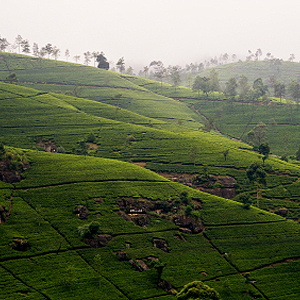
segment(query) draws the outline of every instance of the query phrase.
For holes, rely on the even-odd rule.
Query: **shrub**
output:
[[[187,205],[185,210],[185,214],[186,216],[190,216],[192,214],[193,208],[191,205]]]
[[[96,139],[95,135],[92,133],[90,133],[87,138],[86,142],[89,143],[94,143]]]
[[[84,238],[93,238],[97,235],[100,225],[98,222],[93,221],[92,223],[83,225],[84,226],[78,227],[78,231],[81,237]]]

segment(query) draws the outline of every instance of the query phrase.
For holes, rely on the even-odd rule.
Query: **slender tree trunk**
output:
[[[257,182],[257,206],[259,209],[259,187]]]

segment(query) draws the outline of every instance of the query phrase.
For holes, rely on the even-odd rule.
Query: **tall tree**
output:
[[[200,77],[198,74],[195,79],[192,87],[193,91],[197,91],[198,93],[198,98],[199,96],[199,91],[202,90],[208,97],[208,93],[210,90],[210,85],[209,78],[205,77]]]
[[[181,80],[180,71],[181,71],[181,67],[177,65],[172,67],[171,66],[170,73],[171,80],[173,84],[173,85],[175,88],[175,93],[176,91],[176,87],[180,84]]]
[[[70,53],[69,49],[66,49],[65,51],[65,55],[67,62],[69,57],[70,57]]]
[[[118,69],[120,73],[123,73],[125,70],[125,64],[124,57],[122,57],[117,61],[116,66],[117,70]]]
[[[74,57],[76,64],[80,59],[80,55],[75,55]]]
[[[92,53],[93,59],[93,63],[95,68],[95,63],[97,59],[97,57],[101,54],[99,52],[93,51]]]
[[[15,43],[18,48],[18,51],[20,54],[21,46],[23,39],[21,35],[18,35],[15,40]]]
[[[48,60],[49,59],[51,54],[52,54],[53,50],[52,44],[48,43],[44,48],[48,56]]]
[[[104,53],[102,52],[97,56],[96,61],[98,62],[98,66],[96,67],[107,70],[109,69],[109,62],[107,60],[107,58],[106,58]]]
[[[263,84],[263,82],[261,78],[257,78],[254,82],[253,85],[254,95],[257,100],[261,97],[265,95],[266,94],[268,90],[268,86]]]
[[[295,54],[290,54],[290,56],[288,60],[292,62],[293,62],[295,58]]]
[[[55,46],[54,46],[52,50],[52,55],[55,59],[56,61],[60,55],[60,49]]]
[[[283,83],[277,81],[276,83],[275,81],[274,88],[274,96],[280,98],[280,103],[282,98],[285,94],[286,88],[286,85]]]
[[[91,60],[93,56],[89,51],[88,51],[84,53],[84,64],[88,66],[91,61]]]
[[[290,95],[290,96],[293,100],[299,104],[300,94],[300,83],[294,80],[293,80],[289,83],[288,87],[288,91]]]
[[[233,77],[232,77],[225,83],[225,87],[224,94],[232,100],[234,99],[237,93],[236,90],[238,86],[236,79]]]
[[[6,38],[1,38],[1,35],[0,38],[0,51],[5,51],[8,46],[9,46],[9,44]]]
[[[145,66],[143,70],[143,72],[146,79],[146,75],[147,76],[149,71],[149,67],[147,66]]]
[[[217,92],[221,91],[220,82],[218,75],[218,72],[214,69],[213,68],[210,72],[209,76],[210,82],[210,90],[213,91],[217,91]]]
[[[134,69],[130,66],[129,66],[126,71],[126,74],[130,75],[134,75],[133,71]]]
[[[155,69],[154,77],[161,82],[161,90],[162,88],[162,83],[164,76],[165,78],[166,73],[166,69],[161,61],[158,61],[154,67]]]
[[[37,43],[33,43],[32,51],[34,56],[36,57],[40,57],[39,56],[40,53],[39,48]]]
[[[27,54],[30,53],[30,48],[29,41],[27,40],[23,40],[21,44],[22,50],[22,52]]]
[[[257,147],[262,143],[266,141],[266,124],[262,122],[260,122],[250,131],[249,131],[247,135],[249,140],[253,145]]]
[[[259,47],[259,50],[258,48],[255,54],[255,55],[257,58],[257,60],[260,60],[260,58],[262,55],[262,51]]]
[[[258,162],[254,162],[256,163],[251,164],[251,166],[247,169],[246,174],[250,182],[252,182],[256,184],[257,190],[256,195],[257,193],[257,206],[259,209],[259,189],[262,184],[265,185],[266,185],[266,173],[262,167]]]
[[[239,95],[242,100],[246,100],[248,94],[250,89],[250,85],[249,85],[247,76],[243,75],[241,75],[238,82],[239,94]]]

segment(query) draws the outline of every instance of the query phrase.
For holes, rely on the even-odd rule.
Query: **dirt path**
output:
[[[257,106],[255,111],[254,111],[250,120],[246,126],[244,131],[240,138],[240,141],[242,139],[245,134],[247,130],[255,115],[257,111],[259,106]]]
[[[199,114],[201,116],[208,122],[210,122],[208,118],[197,110],[194,105],[195,104],[191,104],[191,106],[195,112]],[[217,128],[215,124],[213,124],[214,130],[219,133],[222,134],[220,130],[218,129]]]
[[[1,58],[4,62],[8,71],[9,71],[10,74],[12,72],[10,71],[7,63],[3,56],[0,56],[0,60]]]

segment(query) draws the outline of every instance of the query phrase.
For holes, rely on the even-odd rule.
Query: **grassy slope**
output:
[[[249,299],[244,293],[249,289],[253,294],[260,295],[255,286],[260,287],[264,294],[271,295],[274,288],[278,291],[276,297],[271,299],[278,299],[293,286],[292,296],[300,297],[300,285],[292,280],[294,267],[298,262],[290,262],[280,265],[285,271],[284,289],[278,288],[277,278],[282,281],[281,274],[276,272],[272,275],[273,283],[263,281],[263,272],[270,274],[269,264],[296,257],[300,246],[295,242],[300,226],[283,218],[256,209],[244,210],[238,203],[206,194],[169,181],[145,169],[126,163],[98,158],[26,151],[32,166],[25,173],[26,179],[17,184],[0,189],[0,193],[9,196],[7,190],[13,191],[12,212],[7,222],[1,225],[0,239],[1,297],[7,299],[18,299],[27,295],[33,299],[97,299],[100,292],[102,299],[136,299],[153,298],[165,300],[174,298],[155,286],[155,270],[141,272],[133,271],[128,262],[119,262],[114,252],[124,250],[131,259],[144,259],[148,256],[155,256],[168,265],[163,272],[163,278],[168,280],[176,289],[193,280],[204,280],[219,291],[223,299]],[[139,227],[130,222],[123,220],[116,212],[115,199],[130,197],[159,201],[177,197],[183,191],[187,191],[189,197],[202,202],[200,216],[206,229],[204,234],[191,235],[183,234],[186,242],[177,239],[178,229],[174,223],[154,218],[146,228]],[[77,227],[89,223],[96,219],[100,224],[101,232],[113,235],[112,241],[105,248],[91,249],[81,241],[77,233]],[[23,237],[31,243],[30,249],[24,252],[13,251],[9,246],[13,237]],[[91,212],[86,221],[79,220],[72,212],[75,207],[82,204],[86,205]],[[165,238],[171,251],[166,253],[152,246],[152,238]],[[257,282],[249,286],[238,272],[252,271]],[[100,264],[95,264],[95,255],[100,255]],[[131,243],[131,248],[126,248],[125,243]],[[61,244],[59,254],[55,253]],[[102,199],[101,203],[95,201]]]
[[[264,122],[267,126],[267,138],[272,152],[278,155],[294,155],[299,147],[299,140],[300,136],[299,127],[300,122],[299,117],[299,107],[295,104],[291,105],[290,102],[286,105],[287,100],[283,99],[281,103],[275,98],[268,103],[243,103],[226,101],[224,95],[219,93],[209,93],[208,97],[201,92],[197,94],[190,89],[185,87],[178,87],[175,92],[175,88],[169,84],[163,83],[161,90],[158,86],[157,82],[151,80],[129,76],[122,76],[128,80],[159,94],[176,99],[195,109],[202,115],[213,121],[219,131],[227,136],[247,142],[247,133],[260,122]],[[286,71],[283,71],[286,81],[291,80],[298,69],[300,70],[298,63],[282,62],[282,67]],[[216,68],[223,79],[228,80],[232,74],[228,72],[235,69],[233,63]],[[247,70],[256,62],[238,63],[243,65],[243,70]],[[258,65],[262,64],[266,64],[266,62],[257,62]],[[295,71],[289,71],[289,68],[295,69]],[[251,84],[250,75],[253,73],[250,72],[249,79]]]
[[[217,135],[195,132],[183,135],[155,129],[160,126],[166,128],[163,122],[157,122],[150,120],[154,128],[149,127],[149,119],[130,114],[122,110],[116,114],[117,109],[106,106],[100,106],[95,110],[94,103],[54,94],[42,94],[34,90],[23,89],[16,92],[15,87],[5,85],[4,92],[2,88],[1,95],[4,95],[0,103],[4,104],[2,118],[1,133],[6,136],[12,145],[32,147],[35,137],[39,136],[54,137],[56,141],[70,149],[78,140],[86,136],[89,132],[93,132],[97,135],[100,146],[96,155],[128,160],[146,161],[148,167],[158,171],[173,171],[203,173],[203,165],[208,165],[209,173],[234,176],[244,189],[250,190],[253,188],[245,183],[245,169],[252,162],[258,159],[256,154],[240,149],[241,144],[222,138]],[[49,199],[45,202],[50,202],[54,199],[63,199],[69,194],[74,201],[82,199],[82,203],[87,203],[86,194],[92,197],[102,195],[108,198],[119,196],[141,195],[150,199],[157,199],[177,194],[183,189],[179,185],[171,184],[171,189],[166,188],[165,182],[160,186],[151,182],[143,182],[140,186],[133,183],[123,182],[110,184],[101,182],[95,183],[104,179],[96,179],[90,183],[75,177],[74,181],[82,183],[74,185],[69,182],[69,190],[65,184],[62,188],[51,186],[60,182],[60,177],[56,175],[58,167],[56,167],[53,177],[49,171],[50,178],[55,178],[54,183],[49,183],[51,187],[32,192],[28,193],[28,199],[19,189],[15,196],[17,212],[16,223],[24,210],[37,204],[38,199]],[[231,224],[235,223],[243,223],[267,221],[273,220],[274,216],[268,215],[261,215],[261,211],[256,211],[255,217],[251,214],[238,216],[241,212],[236,213],[232,208],[233,202],[227,201],[225,206],[221,204],[217,197],[205,196],[210,201],[201,213],[208,230],[207,236],[219,247],[230,254],[231,263],[240,270],[250,270],[260,267],[253,254],[259,249],[254,248],[248,253],[250,258],[243,262],[245,255],[239,253],[240,243],[239,237],[232,235],[229,230],[229,236],[233,239],[232,243],[225,243],[219,236],[226,236],[227,229],[219,231],[218,227],[224,223],[239,227],[233,229],[233,233],[238,229],[243,236],[249,233],[249,227]],[[290,193],[297,199],[298,195],[297,183],[293,184],[295,177],[285,176],[278,176],[274,174],[268,176],[268,190],[264,191],[267,197],[274,197],[281,207],[280,201]],[[128,282],[120,278],[117,271],[120,267],[115,267],[111,264],[106,267],[116,271],[105,278],[103,285],[108,287],[113,277],[123,289],[132,288],[126,292],[132,299],[148,296],[153,297],[157,294],[157,289],[153,284],[150,288],[148,283],[143,283],[146,276],[149,280],[149,275],[142,274],[138,280],[134,278],[138,285],[144,287],[144,291],[138,293],[130,278]],[[265,231],[271,233],[266,237],[269,245],[274,245],[279,242],[289,247],[278,250],[279,254],[273,256],[276,261],[295,256],[295,247],[293,243],[293,231],[298,232],[287,223],[286,233],[290,230],[290,238],[274,240],[270,227]],[[184,272],[181,278],[176,275],[183,269],[179,262],[172,259],[167,263],[172,265],[168,274],[176,287],[198,276],[202,279],[208,280],[214,277],[216,269],[212,269],[212,277],[202,277],[200,270],[190,271],[188,275]],[[102,208],[107,213],[102,222],[104,230],[125,233],[124,229],[131,233],[137,230],[135,226],[120,225],[109,211],[115,206],[108,200]],[[59,226],[68,228],[67,215],[64,215],[65,222],[61,224],[61,214],[65,214],[71,205],[69,202],[64,204],[66,208],[57,209],[58,218],[53,218],[52,212],[58,205],[51,204],[47,211],[48,219],[53,219],[54,229]],[[226,276],[231,284],[239,287],[229,290],[229,294],[235,291],[242,297],[242,290],[245,290],[243,279],[232,272],[232,276]],[[298,167],[283,163],[274,159],[269,159],[270,163],[281,172],[288,170],[293,175],[299,175]],[[42,172],[37,172],[36,179],[28,180],[28,176],[24,182],[33,182],[31,186],[36,186],[40,184],[41,174],[52,167],[43,164]],[[52,231],[46,227],[45,234],[49,242],[44,245],[53,251],[58,246],[52,246],[57,237],[51,239]],[[199,148],[199,155],[196,159],[196,164],[194,168],[189,152],[193,145]],[[74,229],[67,242],[73,247],[79,241]],[[90,250],[82,249],[82,256],[86,257],[86,261],[92,261],[95,253],[91,253]],[[53,282],[48,287],[42,286],[53,298],[57,297]],[[32,210],[27,219],[24,215],[25,224],[40,217]],[[1,185],[3,193],[3,198],[6,204],[10,189],[5,185]],[[133,134],[137,140],[126,146],[124,142],[129,134]],[[170,225],[166,223],[162,224],[154,223],[152,228],[159,228],[170,229]],[[230,148],[229,159],[225,162],[221,152]],[[68,290],[65,286],[71,284],[60,282],[61,288],[60,292],[68,294]],[[257,227],[253,226],[253,235],[248,242],[255,241],[259,238],[255,234]],[[206,247],[208,240],[204,240],[199,244],[195,244],[196,248]],[[273,262],[272,258],[262,256],[262,261],[266,264]],[[226,296],[228,281],[221,280],[225,288],[221,292]],[[12,118],[9,113],[17,110],[18,110],[17,118]],[[79,271],[83,268],[87,269],[86,277],[92,276],[86,267],[80,264]],[[116,247],[122,249],[125,243],[116,241]],[[177,240],[172,241],[174,237],[166,235],[174,245],[179,244]],[[175,93],[174,87],[169,86],[165,89],[171,93]],[[184,89],[178,89],[176,93],[181,93],[182,99],[185,92]],[[123,297],[117,288],[114,297]],[[270,292],[275,288],[271,286],[266,286],[266,291]],[[148,127],[128,124],[133,121]],[[18,236],[18,227],[23,228],[22,224],[13,228]],[[202,264],[210,260],[208,256],[204,256]],[[95,205],[92,200],[90,204],[95,211],[94,218],[96,213]],[[145,254],[144,246],[137,251]],[[125,86],[132,86],[122,82],[122,92]],[[95,169],[88,174],[89,181]],[[291,268],[287,267],[287,274],[291,274]],[[12,265],[13,270],[17,271],[17,265]],[[104,114],[108,114],[108,119],[103,119]],[[210,273],[210,266],[207,267],[206,273]],[[76,270],[68,270],[67,272],[76,273]],[[135,90],[130,97],[136,97]],[[264,276],[258,269],[258,276]],[[57,85],[47,84],[47,88]],[[100,284],[95,280],[94,287]],[[55,166],[61,166],[64,160]],[[134,239],[127,239],[132,243],[134,243]],[[42,245],[38,244],[37,249],[42,248]],[[59,279],[54,279],[56,286]],[[223,217],[225,209],[227,218]],[[3,269],[9,273],[4,264]],[[31,288],[30,293],[37,292]],[[191,266],[197,263],[190,261]],[[14,126],[6,126],[11,122]],[[104,175],[100,171],[99,178]],[[182,249],[178,249],[178,253],[182,253]],[[195,253],[191,253],[191,257],[195,257]],[[35,282],[40,280],[39,274]],[[267,200],[262,204],[267,206]],[[88,293],[93,293],[93,287]],[[32,241],[37,242],[36,236]],[[108,101],[115,101],[111,97]],[[53,118],[54,114],[60,118]],[[62,273],[66,272],[63,266]],[[81,189],[83,195],[79,196]],[[292,218],[297,218],[297,213]],[[115,119],[122,121],[117,123]],[[55,164],[52,160],[50,165]],[[48,180],[42,179],[43,183]],[[211,286],[216,283],[210,282]],[[69,136],[71,130],[73,135]],[[176,278],[173,276],[175,270]],[[79,292],[78,297],[82,297]],[[72,261],[69,265],[73,266]]]
[[[2,83],[0,101],[1,142],[17,147],[36,148],[36,142],[42,137],[45,141],[52,139],[59,145],[63,146],[69,153],[77,145],[78,141],[85,139],[91,131],[96,137],[97,149],[90,152],[92,155],[146,163],[146,167],[156,171],[202,174],[207,166],[209,174],[233,176],[239,184],[238,192],[255,189],[246,181],[245,170],[252,162],[261,160],[256,153],[248,151],[249,147],[216,134],[210,134],[198,131],[182,134],[156,129],[162,122],[150,119],[153,129],[149,124],[149,119],[119,109],[116,118],[123,121],[112,120],[116,109],[98,102],[50,93],[41,92],[31,89]],[[300,172],[299,167],[288,164],[270,157],[267,162],[276,170],[283,174],[288,168],[291,178],[272,174],[268,176],[268,191],[264,196],[268,198],[286,197],[276,192],[283,184],[286,188],[293,183]],[[273,211],[286,205],[290,210],[288,217],[296,220],[300,218],[300,210],[295,203],[285,205],[279,198],[276,203],[262,202],[263,207]],[[193,147],[197,148],[198,153],[195,160],[195,167],[190,152]],[[229,149],[228,158],[225,162],[222,152]],[[126,142],[128,135],[134,136],[134,141]],[[112,119],[102,118],[105,114]],[[297,200],[298,194],[292,199]]]
[[[292,80],[298,80],[300,73],[300,63],[294,62],[282,61],[280,65],[275,65],[270,61],[250,61],[246,62],[240,62],[227,64],[214,67],[218,73],[221,82],[223,86],[227,80],[232,77],[239,78],[239,76],[244,75],[248,77],[250,83],[251,83],[260,76],[266,84],[269,81],[270,77],[274,75],[281,82],[288,84]],[[208,76],[211,69],[201,71],[199,74],[201,76]]]
[[[117,73],[91,67],[80,65],[44,59],[39,61],[31,57],[6,53],[2,52],[0,60],[0,80],[4,80],[8,76],[9,72],[15,72],[19,80],[18,84],[23,85],[45,91],[60,92],[72,91],[77,86],[80,97],[115,105],[116,106],[127,109],[144,116],[162,120],[167,122],[172,125],[173,130],[182,130],[182,128],[176,128],[175,123],[176,120],[181,120],[186,127],[192,129],[200,128],[202,119],[185,104],[150,92],[146,89],[138,86],[123,78]]]

